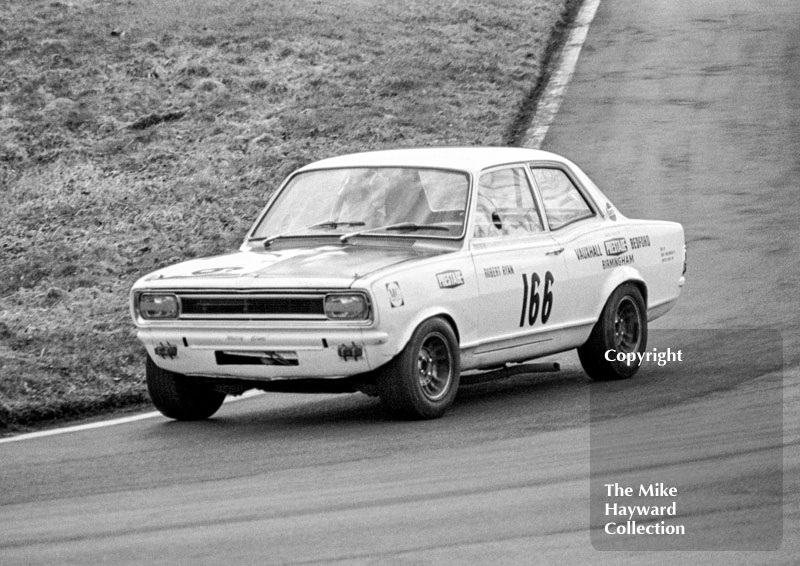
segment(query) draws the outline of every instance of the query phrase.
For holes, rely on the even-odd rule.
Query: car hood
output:
[[[380,248],[360,246],[321,246],[316,247],[257,252],[247,251],[188,261],[159,270],[144,277],[137,282],[136,287],[160,288],[183,288],[248,289],[265,287],[280,288],[338,288],[351,286],[356,280],[388,267],[412,260],[428,258],[446,252],[405,248]]]

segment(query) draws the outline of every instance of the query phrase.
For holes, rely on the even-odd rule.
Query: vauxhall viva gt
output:
[[[253,389],[294,392],[361,392],[378,397],[389,412],[401,418],[436,418],[453,404],[461,376],[528,368],[523,362],[574,348],[587,375],[596,381],[632,377],[639,365],[624,362],[625,354],[645,352],[648,324],[675,305],[684,282],[686,255],[683,228],[675,222],[627,219],[574,163],[553,153],[519,148],[439,148],[380,151],[342,156],[315,162],[292,173],[272,196],[236,253],[184,262],[144,276],[131,289],[131,312],[146,352],[146,381],[153,403],[165,416],[180,420],[206,419],[218,410],[225,397]]]

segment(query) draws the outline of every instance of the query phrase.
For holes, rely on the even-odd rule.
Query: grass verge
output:
[[[44,420],[85,415],[145,401],[143,350],[135,339],[127,304],[129,287],[137,277],[164,264],[235,249],[270,192],[289,171],[312,160],[367,149],[437,145],[502,145],[523,101],[541,73],[553,32],[569,14],[570,0],[458,0],[451,2],[348,0],[249,1],[235,0],[37,0],[3,3],[0,9],[0,213],[4,226],[0,239],[0,429],[10,430]]]

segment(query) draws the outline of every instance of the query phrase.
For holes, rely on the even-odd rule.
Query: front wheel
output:
[[[586,343],[577,350],[583,368],[592,379],[599,381],[625,379],[633,376],[639,370],[639,358],[629,362],[626,355],[644,353],[647,343],[647,314],[645,302],[639,289],[634,284],[627,283],[618,287],[610,296]]]
[[[401,418],[416,419],[429,419],[441,417],[452,404],[456,395],[460,378],[460,358],[457,339],[451,326],[440,318],[431,318],[422,323],[414,332],[406,347],[390,362],[380,370],[377,382],[379,395],[384,406],[393,414]]]
[[[222,404],[226,395],[211,388],[208,384],[196,379],[158,367],[148,355],[146,363],[146,381],[149,394],[154,405],[161,413],[170,418],[183,421],[202,420],[212,416]]]

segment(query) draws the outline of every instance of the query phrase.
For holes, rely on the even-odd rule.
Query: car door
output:
[[[606,219],[600,214],[596,205],[574,175],[562,164],[530,164],[530,170],[536,189],[541,197],[545,217],[552,236],[559,246],[564,248],[564,257],[568,276],[563,284],[564,292],[571,297],[571,311],[568,316],[571,327],[583,327],[594,324],[605,301],[603,294],[603,282],[612,268],[623,264],[630,259],[627,241],[620,224]]]
[[[486,363],[529,359],[546,352],[552,345],[553,337],[548,329],[557,328],[564,322],[567,305],[561,291],[566,272],[563,250],[546,230],[539,204],[534,196],[529,172],[525,164],[491,169],[483,172],[478,180],[472,218],[469,228],[471,236],[470,249],[478,283],[479,299],[475,304],[479,328],[475,354]]]

